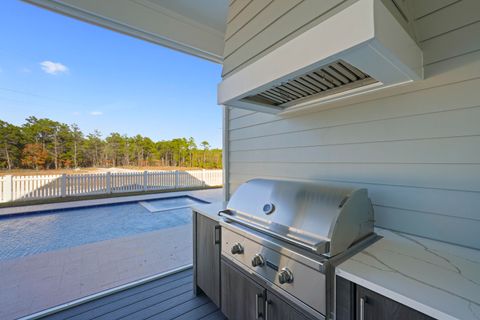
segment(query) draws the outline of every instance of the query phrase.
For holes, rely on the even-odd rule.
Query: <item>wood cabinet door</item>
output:
[[[432,318],[426,315],[388,298],[377,293],[357,285],[356,294],[356,315],[358,320],[382,320],[386,319],[391,320],[431,320]]]
[[[353,283],[341,277],[337,276],[336,277],[336,320],[355,320],[355,315],[356,285]]]
[[[306,320],[311,319],[300,312],[278,296],[270,291],[267,291],[267,299],[265,307],[265,320]]]
[[[229,262],[221,258],[221,294],[222,304],[221,308],[224,315],[230,320],[253,320],[258,319],[264,320],[264,315],[265,297],[266,293],[264,288],[249,278]]]
[[[196,284],[217,306],[220,306],[220,227],[217,222],[200,214],[195,213],[197,218],[193,220],[196,222],[196,237],[195,241],[196,249],[196,262],[195,260]]]

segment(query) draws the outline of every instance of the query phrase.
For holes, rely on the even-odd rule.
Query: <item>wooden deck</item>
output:
[[[90,319],[164,319],[186,319],[190,320],[197,319],[211,320],[216,319],[226,319],[218,308],[204,295],[194,296],[192,288],[193,284],[192,268],[184,271],[116,293],[76,306],[42,318],[50,320],[65,319],[79,319],[83,320]]]

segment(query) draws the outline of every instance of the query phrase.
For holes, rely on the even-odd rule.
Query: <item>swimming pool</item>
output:
[[[126,203],[47,211],[25,214],[0,217],[0,261],[60,249],[147,232],[170,228],[191,223],[191,211],[187,206],[198,203],[208,203],[202,200],[188,196],[167,198],[142,201],[143,205],[138,202],[130,202]],[[145,205],[158,209],[153,211],[146,208]]]

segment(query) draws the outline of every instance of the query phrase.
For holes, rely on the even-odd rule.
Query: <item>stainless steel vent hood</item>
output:
[[[423,78],[423,59],[421,50],[392,14],[380,0],[358,0],[350,6],[316,26],[304,32],[258,60],[235,73],[223,79],[219,86],[218,95],[218,104],[257,111],[272,113],[284,113],[321,105],[344,98],[410,82]]]

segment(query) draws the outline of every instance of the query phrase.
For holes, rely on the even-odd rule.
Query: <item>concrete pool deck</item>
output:
[[[58,250],[52,251],[0,262],[0,319],[15,319],[102,291],[157,274],[188,264],[192,263],[192,228],[191,224],[145,233]],[[155,197],[149,194],[149,199],[174,196],[187,194],[197,198],[212,202],[221,201],[222,195],[222,189],[205,190],[162,194]]]

